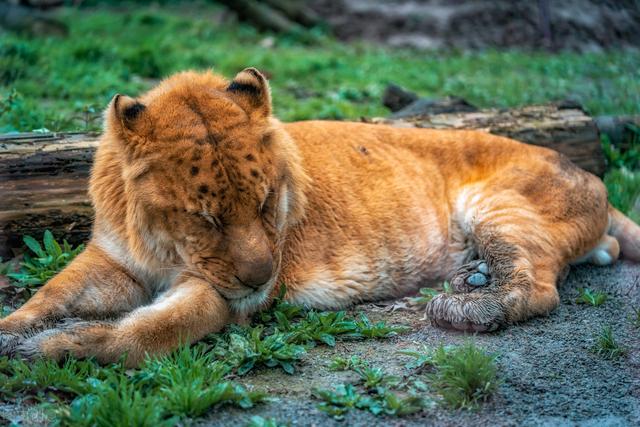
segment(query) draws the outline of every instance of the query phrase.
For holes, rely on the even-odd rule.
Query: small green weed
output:
[[[308,348],[320,344],[335,346],[337,336],[347,339],[382,338],[393,336],[408,329],[402,326],[390,326],[383,321],[373,324],[363,313],[356,319],[349,318],[344,311],[328,312],[304,311],[287,303],[277,302],[276,307],[263,315],[259,316],[260,319],[267,319],[267,323],[245,328],[234,328],[226,334],[210,336],[214,344],[213,352],[217,354],[218,358],[235,367],[237,375],[243,375],[257,367],[279,367],[289,374],[294,372],[294,364],[302,358]],[[278,307],[284,307],[284,311],[280,311]]]
[[[276,331],[270,334],[264,334],[264,326],[260,325],[248,329],[243,333],[230,333],[225,340],[219,340],[213,351],[222,360],[237,368],[237,375],[244,375],[254,368],[262,366],[271,368],[279,367],[289,374],[293,374],[294,370],[293,363],[300,360],[306,352],[305,346],[293,343],[293,334]]]
[[[608,299],[608,295],[604,292],[600,291],[593,291],[587,288],[581,288],[578,291],[579,295],[576,300],[576,303],[581,304],[587,304],[592,306],[597,307],[601,305]]]
[[[441,345],[436,350],[433,355],[433,362],[434,372],[428,376],[432,386],[442,397],[448,406],[456,408],[473,408],[480,402],[485,401],[496,391],[498,384],[495,356],[487,353],[470,341],[461,346],[452,348],[447,348]]]
[[[369,320],[367,316],[361,313],[358,319],[355,320],[355,331],[347,335],[354,338],[386,338],[394,336],[400,333],[408,331],[410,329],[406,326],[393,326],[387,325],[385,321],[379,321],[374,324]]]
[[[399,351],[398,354],[410,356],[414,359],[406,364],[406,368],[420,370],[426,366],[429,366],[433,364],[433,353],[426,345],[422,345],[421,350],[407,350]]]
[[[339,420],[344,418],[345,414],[353,409],[365,410],[370,412],[375,415],[379,415],[383,414],[387,415],[402,416],[411,414],[422,410],[426,405],[425,399],[420,396],[412,394],[402,396],[387,389],[382,387],[373,390],[371,395],[358,392],[354,386],[350,384],[339,384],[334,390],[318,389],[314,391],[314,397],[323,401],[316,407],[321,411],[326,413]]]
[[[453,293],[453,289],[451,285],[448,281],[445,281],[443,284],[443,292],[449,294]]]
[[[17,393],[42,395],[46,393],[70,393],[74,395],[78,395],[90,392],[92,387],[85,379],[90,378],[100,378],[105,371],[99,368],[95,363],[87,361],[75,361],[69,360],[61,365],[55,362],[48,360],[39,359],[30,364],[18,359],[0,358],[0,394],[15,396]]]
[[[348,317],[345,311],[329,312],[319,312],[302,308],[289,303],[284,300],[286,289],[284,285],[270,309],[258,314],[254,318],[254,325],[249,327],[230,327],[225,334],[212,334],[208,339],[214,346],[213,351],[219,359],[230,365],[238,375],[243,375],[255,368],[265,367],[270,368],[279,367],[291,375],[295,369],[294,364],[302,359],[308,348],[320,344],[334,346],[338,337],[346,339],[383,338],[393,336],[406,330],[405,326],[388,325],[383,321],[373,323],[362,313],[356,319]]]
[[[378,367],[361,367],[355,369],[361,379],[363,386],[368,389],[376,387],[382,384],[385,379],[386,379],[386,375],[383,369]]]
[[[440,293],[438,291],[432,288],[421,288],[419,291],[419,296],[410,298],[409,301],[412,305],[422,305],[426,304],[431,301],[431,300]]]
[[[16,286],[31,288],[42,285],[60,271],[76,256],[85,248],[82,244],[74,248],[65,240],[61,246],[54,238],[50,230],[45,230],[43,238],[43,246],[31,236],[24,236],[23,241],[32,254],[25,253],[23,261],[20,263],[21,269],[17,272],[10,272],[6,275],[15,281]]]
[[[368,366],[367,362],[357,356],[352,356],[348,358],[337,357],[332,360],[328,367],[332,371],[338,371],[353,370],[357,368]]]
[[[634,312],[631,318],[632,323],[636,328],[640,328],[640,307],[635,307],[634,306],[633,311]]]
[[[337,419],[342,419],[346,413],[352,409],[363,409],[367,407],[363,402],[363,396],[350,384],[340,384],[333,390],[326,390],[320,389],[314,390],[314,397],[315,397],[323,401],[316,407],[320,410],[332,416]]]
[[[412,392],[401,394],[391,391],[401,386],[401,381],[398,377],[387,375],[382,368],[369,366],[367,362],[354,356],[348,359],[341,359],[336,363],[340,368],[347,367],[359,375],[362,392],[351,384],[340,384],[334,390],[322,389],[314,389],[314,397],[322,401],[317,408],[337,419],[343,419],[346,413],[353,409],[366,410],[375,415],[383,414],[401,416],[413,413],[422,410],[426,405],[426,400]]]
[[[250,421],[247,425],[247,427],[285,427],[289,424],[282,424],[278,422],[275,418],[268,418],[266,419],[260,416],[255,416],[251,417]]]
[[[442,284],[442,290],[431,288],[421,288],[419,291],[419,296],[415,297],[409,298],[409,303],[412,305],[424,305],[431,301],[434,297],[441,293],[452,293],[452,289],[448,281],[444,281]]]
[[[300,343],[307,344],[322,343],[332,347],[336,345],[335,337],[340,335],[353,336],[358,333],[358,326],[352,319],[348,319],[344,311],[332,312],[323,312],[309,311],[301,321],[292,325],[288,324],[284,325],[279,321],[278,327],[290,332],[294,334],[294,340]]]
[[[593,352],[602,357],[608,359],[616,359],[622,356],[626,353],[626,349],[620,346],[613,335],[613,331],[611,326],[604,326],[596,338],[596,342],[592,348]]]

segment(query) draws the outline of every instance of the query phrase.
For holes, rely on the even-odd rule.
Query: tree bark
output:
[[[5,257],[12,255],[13,250],[22,247],[22,235],[30,235],[40,238],[45,229],[50,229],[57,238],[64,238],[75,244],[85,241],[90,233],[93,213],[87,191],[88,179],[94,153],[98,141],[96,135],[78,134],[57,135],[53,134],[23,134],[0,137],[0,256]]]
[[[89,237],[93,213],[87,191],[88,180],[93,154],[98,144],[97,135],[75,134],[23,134],[0,136],[0,256],[10,256],[13,250],[22,247],[22,236],[26,234],[40,237],[45,229],[50,229],[56,237],[66,239],[73,243],[80,243]],[[579,166],[598,175],[603,175],[605,164],[595,122],[580,109],[564,109],[557,106],[535,106],[509,110],[483,110],[478,112],[441,114],[399,120],[389,119],[371,119],[366,121],[377,123],[385,123],[400,127],[448,128],[457,129],[476,129],[510,137],[521,141],[553,148],[565,154]]]
[[[319,16],[303,2],[292,0],[218,0],[223,4],[238,15],[239,19],[250,23],[259,29],[281,33],[286,33],[299,32],[304,27],[312,27],[321,24]]]
[[[281,33],[287,33],[294,32],[300,29],[297,23],[291,20],[281,12],[272,8],[265,4],[255,0],[220,0],[223,4],[235,12],[241,20],[249,22],[259,29]]]

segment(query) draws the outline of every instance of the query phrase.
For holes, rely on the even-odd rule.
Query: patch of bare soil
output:
[[[355,311],[365,311],[372,318],[410,325],[412,331],[394,338],[380,341],[341,341],[334,348],[320,347],[310,350],[304,364],[292,376],[273,370],[253,372],[242,381],[267,390],[278,399],[249,411],[233,409],[221,410],[198,422],[201,426],[244,426],[252,416],[275,417],[278,421],[302,426],[351,425],[360,426],[386,425],[397,426],[429,425],[544,426],[558,425],[621,426],[640,425],[640,331],[632,324],[633,307],[640,307],[640,266],[627,263],[619,263],[607,268],[584,266],[574,269],[561,290],[561,306],[547,317],[536,319],[494,334],[478,335],[473,338],[480,346],[499,355],[498,362],[502,383],[497,394],[476,411],[453,411],[439,406],[411,416],[400,418],[373,415],[362,411],[351,411],[341,423],[316,409],[317,401],[310,395],[313,388],[330,388],[340,383],[356,382],[353,373],[328,371],[327,365],[335,357],[357,355],[395,375],[412,375],[405,366],[409,358],[396,353],[400,350],[416,348],[423,344],[433,348],[441,343],[458,344],[469,338],[464,334],[449,332],[434,328],[421,319],[422,314],[405,311],[382,313],[370,305],[356,307]],[[611,326],[617,339],[628,351],[622,358],[613,361],[604,359],[591,351],[596,335],[605,324]],[[607,292],[611,298],[600,307],[577,305],[575,301],[581,286]]]
[[[408,46],[425,49],[477,49],[490,48],[565,49],[583,51],[631,47],[640,48],[640,3],[635,0],[566,0],[562,1],[544,0],[533,1],[493,0],[393,0],[384,2],[373,0],[312,0],[311,5],[329,24],[337,36],[344,40],[362,39],[393,46]]]

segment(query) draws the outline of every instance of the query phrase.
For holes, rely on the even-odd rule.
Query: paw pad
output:
[[[454,290],[458,293],[467,293],[487,285],[490,283],[490,272],[488,264],[483,260],[475,260],[461,267],[455,274],[451,281]]]
[[[466,279],[466,283],[469,285],[474,286],[483,286],[487,284],[488,280],[487,276],[479,272],[473,274]]]

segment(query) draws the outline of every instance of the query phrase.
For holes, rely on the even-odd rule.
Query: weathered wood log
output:
[[[79,134],[23,134],[19,135],[0,136],[0,256],[6,257],[12,255],[12,249],[22,247],[22,236],[26,234],[40,237],[45,229],[50,229],[56,237],[64,238],[75,244],[86,240],[90,232],[93,212],[87,193],[88,178],[94,152],[98,144],[97,135]]]
[[[272,31],[282,33],[301,33],[304,26],[308,28],[322,24],[319,16],[303,2],[292,0],[218,0],[231,10],[236,13],[239,19],[250,23],[261,30]]]
[[[289,33],[301,30],[297,23],[291,20],[280,11],[273,9],[268,5],[255,0],[221,0],[219,1],[235,12],[241,20],[249,22],[259,29],[264,30],[282,33]]]
[[[22,236],[26,234],[41,236],[44,229],[50,229],[56,237],[63,238],[77,244],[89,236],[92,217],[92,211],[87,192],[87,185],[93,154],[98,144],[97,135],[67,134],[23,134],[17,135],[0,136],[0,256],[11,256],[12,250],[20,247]],[[538,106],[509,110],[486,110],[470,113],[441,114],[401,120],[373,119],[367,121],[403,127],[413,126],[434,128],[477,129],[511,137],[522,141],[553,148],[565,154],[579,166],[599,175],[604,172],[604,160],[599,141],[598,130],[593,120],[578,109],[563,109],[556,106]]]

